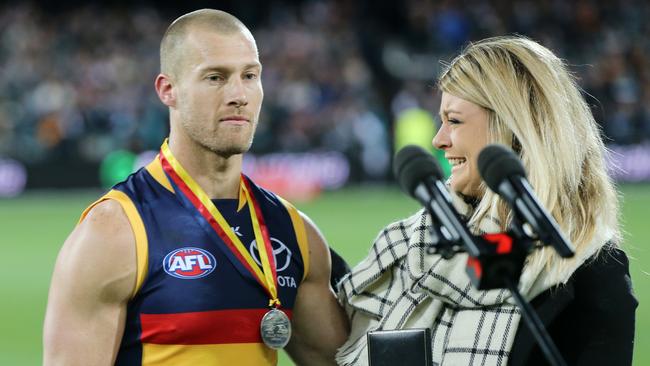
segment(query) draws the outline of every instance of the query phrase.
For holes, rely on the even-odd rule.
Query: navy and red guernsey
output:
[[[87,209],[82,216],[81,221],[94,205],[106,199],[114,199],[120,203],[130,222],[136,239],[137,283],[131,299],[128,303],[125,328],[115,365],[277,365],[277,352],[263,345],[260,333],[260,321],[268,310],[269,294],[232,254],[218,236],[193,212],[181,204],[157,157],[153,162],[128,177]],[[309,259],[304,224],[298,212],[290,203],[250,182],[250,192],[259,205],[268,229],[276,266],[278,294],[282,309],[291,317],[298,287],[307,274]],[[240,199],[212,200],[215,205],[257,263],[262,268],[246,200]]]

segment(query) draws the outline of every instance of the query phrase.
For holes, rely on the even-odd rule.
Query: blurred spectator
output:
[[[276,1],[264,6],[265,11],[254,11],[255,1],[238,2],[241,15],[255,20],[254,34],[259,41],[265,87],[273,92],[266,95],[254,153],[321,151],[338,150],[348,155],[355,179],[386,179],[390,160],[392,123],[403,108],[421,108],[437,115],[437,103],[431,86],[442,62],[468,42],[495,35],[521,33],[538,40],[566,59],[589,98],[595,115],[610,142],[625,144],[650,141],[650,27],[645,21],[650,15],[650,4],[643,0],[513,1],[470,0],[465,2],[418,0],[381,4],[368,0],[358,2],[307,0],[287,3]],[[136,152],[157,148],[167,132],[167,111],[155,97],[152,82],[159,69],[158,53],[159,37],[170,18],[153,5],[121,6],[82,5],[63,9],[54,14],[35,3],[25,2],[0,7],[0,155],[31,164],[78,160],[97,163],[111,151],[122,148]]]
[[[578,79],[609,142],[624,144],[646,142],[650,140],[650,123],[647,103],[650,93],[650,27],[644,20],[650,16],[650,5],[647,1],[637,0],[604,1],[584,0],[569,2],[559,0],[549,1],[503,1],[473,0],[462,2],[422,0],[411,0],[404,3],[406,16],[403,30],[382,35],[391,41],[381,45],[385,71],[394,78],[401,81],[401,86],[393,91],[392,109],[404,102],[404,94],[413,95],[413,83],[417,81],[423,84],[429,83],[439,69],[438,60],[449,61],[449,55],[458,53],[458,48],[471,41],[493,36],[517,33],[526,35],[541,42],[555,51],[566,61]],[[412,29],[420,29],[424,18],[429,22],[429,36],[417,45],[413,45]],[[365,26],[386,21],[392,15],[387,13],[368,20]],[[420,104],[427,110],[431,107]],[[419,97],[410,100],[423,100]]]
[[[27,163],[79,159],[98,162],[114,149],[129,149],[135,152],[157,148],[167,132],[167,110],[156,100],[152,84],[158,69],[158,39],[168,21],[153,8],[139,7],[128,9],[90,5],[63,11],[51,17],[32,2],[0,8],[0,58],[4,66],[0,75],[0,142],[0,154],[14,157]],[[254,152],[337,150],[347,152],[354,159],[361,152],[357,162],[369,177],[385,178],[389,159],[388,119],[380,119],[375,111],[382,109],[373,96],[370,72],[356,50],[356,39],[341,6],[326,2],[306,2],[297,6],[274,6],[272,15],[254,31],[262,46],[260,52],[265,68],[263,76],[267,89],[275,91],[267,95]],[[333,140],[337,132],[348,138]]]

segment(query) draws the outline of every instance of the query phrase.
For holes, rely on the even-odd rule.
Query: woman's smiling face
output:
[[[443,92],[440,107],[440,113],[441,125],[432,142],[435,148],[443,150],[446,158],[452,166],[451,177],[450,181],[452,190],[471,197],[481,197],[480,185],[482,181],[477,166],[477,161],[479,153],[488,143],[487,133],[488,129],[488,112],[483,108],[471,102],[447,93]]]

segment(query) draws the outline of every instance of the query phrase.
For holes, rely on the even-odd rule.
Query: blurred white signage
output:
[[[0,197],[13,197],[18,195],[24,191],[27,180],[27,174],[25,166],[21,163],[15,160],[7,158],[0,158]]]
[[[341,152],[313,152],[311,153],[277,153],[257,156],[250,154],[244,155],[243,171],[258,184],[286,198],[297,200],[307,200],[313,198],[322,190],[331,190],[341,187],[348,181],[350,170],[349,162]]]

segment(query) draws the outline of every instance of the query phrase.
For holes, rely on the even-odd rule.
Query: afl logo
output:
[[[192,247],[185,247],[173,251],[166,255],[163,261],[163,267],[166,273],[174,277],[182,279],[195,279],[204,277],[211,273],[216,266],[216,261],[213,255],[209,252],[203,249]]]

